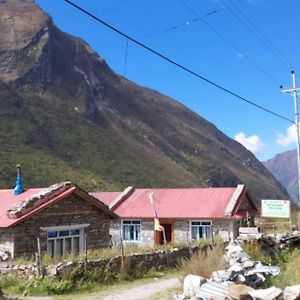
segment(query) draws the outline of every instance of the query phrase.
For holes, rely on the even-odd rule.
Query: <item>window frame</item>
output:
[[[196,220],[190,220],[189,228],[190,232],[190,239],[191,241],[195,241],[203,239],[210,239],[212,236],[212,220],[203,220],[203,219],[198,220],[200,219]],[[195,239],[192,238],[192,228],[194,227],[200,227],[205,228],[209,227],[210,229],[209,235],[207,238],[207,236],[200,238],[202,237],[198,237],[199,233],[198,229],[197,232],[197,238]],[[198,222],[201,224],[197,225],[193,225],[192,223],[194,222]],[[203,222],[208,223],[209,221],[210,225],[202,224]]]
[[[127,243],[140,243],[142,240],[142,223],[140,219],[122,219],[121,222],[121,226],[122,240]],[[139,226],[139,230],[138,239],[134,239],[130,240],[129,239],[125,239],[125,236],[124,225],[137,225]],[[124,224],[124,222],[139,222],[139,224]]]
[[[47,253],[51,255],[51,256],[55,258],[59,257],[63,257],[69,252],[66,252],[66,241],[67,239],[71,239],[71,252],[69,253],[73,253],[77,254],[77,252],[73,250],[75,249],[74,240],[75,238],[79,238],[78,245],[79,246],[78,253],[84,251],[85,243],[84,232],[84,228],[88,227],[91,224],[75,224],[71,225],[54,226],[46,227],[41,227],[41,231],[42,230],[46,231],[46,233]],[[62,240],[62,256],[57,254],[59,251],[57,247],[59,247],[58,240]],[[54,241],[53,252],[50,248],[48,244],[48,241],[52,241],[50,240]],[[63,232],[64,231],[69,231],[69,234],[64,236],[60,236],[59,232]],[[50,232],[57,232],[56,236],[52,237],[48,236]],[[73,230],[79,230],[79,234],[71,234],[72,229]]]

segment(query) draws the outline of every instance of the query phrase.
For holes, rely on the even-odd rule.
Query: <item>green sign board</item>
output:
[[[282,218],[289,218],[290,216],[290,201],[288,200],[262,200],[261,204],[262,212],[262,217]]]

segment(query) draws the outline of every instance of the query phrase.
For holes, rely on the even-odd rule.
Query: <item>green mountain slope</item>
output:
[[[253,195],[257,200],[263,197],[286,197],[286,191],[257,159],[240,144],[226,136],[213,125],[181,104],[157,92],[137,85],[114,73],[102,58],[80,39],[61,32],[45,14],[31,0],[2,0],[0,14],[0,35],[2,42],[0,48],[0,114],[1,118],[0,133],[0,141],[2,146],[0,150],[0,184],[2,188],[14,186],[14,164],[21,163],[24,169],[24,181],[26,186],[41,186],[64,180],[72,180],[88,190],[119,190],[129,185],[140,187],[232,186],[242,182],[249,186]]]

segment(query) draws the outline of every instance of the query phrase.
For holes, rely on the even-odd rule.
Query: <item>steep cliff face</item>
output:
[[[287,190],[291,198],[295,200],[298,199],[298,185],[297,162],[297,153],[296,149],[277,154],[274,158],[268,160],[263,163],[265,166],[278,180]]]
[[[83,187],[93,190],[98,189],[120,189],[127,185],[150,187],[185,186],[232,186],[242,182],[248,185],[256,199],[264,197],[282,197],[286,195],[286,191],[254,156],[237,142],[227,137],[213,125],[181,104],[157,92],[137,85],[114,73],[102,58],[83,41],[60,31],[53,23],[50,17],[43,13],[31,0],[2,0],[0,14],[0,37],[3,42],[0,47],[0,116],[2,121],[0,127],[0,142],[8,140],[0,151],[0,159],[6,163],[0,165],[0,183],[3,187],[13,184],[13,165],[17,162],[24,164],[27,184],[33,186],[49,184],[61,180],[73,180]]]

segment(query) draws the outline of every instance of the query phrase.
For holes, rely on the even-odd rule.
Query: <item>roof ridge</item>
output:
[[[243,184],[238,184],[234,192],[225,209],[224,214],[226,216],[232,216],[232,213],[235,206],[239,198],[245,187],[245,185]]]
[[[120,203],[134,192],[135,188],[132,186],[128,186],[125,190],[118,195],[109,205],[109,209],[112,210],[116,208]]]
[[[11,219],[16,219],[27,213],[41,204],[63,192],[71,187],[72,187],[76,185],[69,181],[65,181],[67,182],[63,182],[55,184],[54,184],[43,190],[37,193],[32,195],[19,203],[18,203],[12,208],[8,210],[7,211],[7,216]]]

